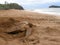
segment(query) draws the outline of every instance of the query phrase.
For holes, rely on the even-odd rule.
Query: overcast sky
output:
[[[26,9],[37,9],[42,8],[46,8],[50,5],[60,5],[60,0],[0,0],[0,3],[4,3],[6,1],[9,3],[17,3],[21,5]]]

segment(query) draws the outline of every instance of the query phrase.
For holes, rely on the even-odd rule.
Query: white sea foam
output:
[[[60,8],[47,8],[45,9],[36,9],[31,12],[35,12],[40,13],[48,14],[59,15],[60,17]]]

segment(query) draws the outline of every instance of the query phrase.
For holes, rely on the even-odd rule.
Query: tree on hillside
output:
[[[9,9],[15,9],[24,10],[24,8],[20,5],[19,5],[16,3],[10,3],[10,4],[6,2],[4,3],[6,4],[0,4],[0,10],[2,10],[6,9],[4,10]]]
[[[11,3],[7,5],[12,9],[20,9],[21,10],[22,9],[23,11],[23,7],[15,3]]]
[[[55,5],[51,5],[51,6],[48,7],[50,8],[60,8],[60,6]]]

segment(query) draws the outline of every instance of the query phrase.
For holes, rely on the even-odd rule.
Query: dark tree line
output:
[[[16,3],[12,3],[8,4],[10,3],[6,3],[4,4],[0,4],[0,10],[4,10],[11,9],[15,9],[24,10],[24,8],[20,5],[19,5]]]
[[[55,5],[51,5],[51,6],[48,7],[50,8],[60,8],[60,6]]]

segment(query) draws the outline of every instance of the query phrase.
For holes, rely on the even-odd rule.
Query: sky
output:
[[[60,0],[0,0],[0,4],[1,2],[2,4],[6,1],[9,3],[17,3],[23,7],[25,9],[38,9],[43,8],[47,8],[51,5],[56,5],[60,6]]]

